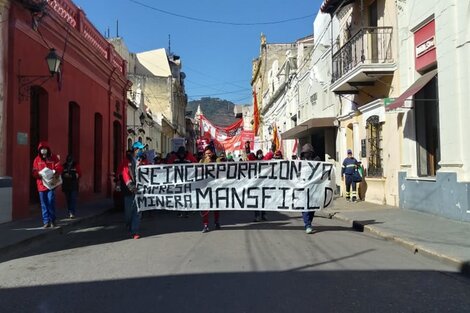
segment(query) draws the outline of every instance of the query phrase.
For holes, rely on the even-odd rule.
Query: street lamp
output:
[[[50,75],[21,75],[21,58],[18,62],[18,73],[19,71],[18,80],[18,97],[20,101],[28,97],[32,84],[41,86],[48,80],[55,76],[60,74],[60,68],[62,60],[57,54],[55,48],[51,48],[45,58],[46,62]],[[60,77],[58,77],[59,89],[60,91]]]
[[[47,56],[46,55],[46,60],[51,77],[53,77],[56,73],[60,72],[61,59],[60,58],[56,53],[56,50],[53,48],[51,48]]]

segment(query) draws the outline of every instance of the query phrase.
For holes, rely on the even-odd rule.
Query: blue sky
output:
[[[180,56],[183,63],[183,70],[186,74],[186,91],[190,100],[198,99],[205,95],[229,100],[237,104],[251,104],[251,90],[250,85],[252,60],[259,55],[260,35],[262,31],[266,35],[268,43],[288,43],[313,33],[313,21],[322,1],[318,0],[240,0],[234,1],[196,0],[182,0],[177,2],[144,0],[75,0],[73,1],[85,11],[86,15],[100,32],[104,33],[109,27],[111,37],[116,36],[116,20],[119,20],[119,35],[123,37],[131,52],[140,52],[164,47],[168,49],[168,35],[171,35],[171,52]],[[258,25],[232,25],[202,22],[163,13],[157,10],[161,10],[191,18],[226,22],[238,24],[274,22],[302,17],[307,17],[285,23]]]

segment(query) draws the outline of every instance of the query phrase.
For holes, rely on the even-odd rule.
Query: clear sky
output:
[[[250,85],[252,60],[259,55],[260,34],[265,33],[268,43],[289,43],[313,33],[313,21],[323,0],[239,0],[233,1],[217,0],[192,0],[170,1],[140,0],[72,0],[84,10],[88,18],[103,35],[109,27],[111,37],[116,37],[116,21],[119,20],[119,36],[123,37],[131,52],[139,52],[161,48],[168,48],[168,36],[171,35],[171,52],[180,56],[183,64],[183,70],[186,74],[186,91],[191,101],[205,96],[216,97],[229,100],[237,104],[250,104],[252,95]],[[285,20],[291,21],[283,23],[271,23]]]

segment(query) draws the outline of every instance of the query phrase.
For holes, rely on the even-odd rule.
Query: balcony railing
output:
[[[363,64],[367,64],[371,65],[376,64],[394,63],[392,52],[392,27],[365,27],[360,30],[337,51],[333,56],[333,65],[332,82],[334,82],[353,70],[357,66]]]

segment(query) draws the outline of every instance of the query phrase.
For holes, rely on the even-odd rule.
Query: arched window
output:
[[[133,142],[132,138],[128,138],[127,143],[127,150],[131,150],[133,143]]]
[[[95,193],[100,193],[102,189],[102,161],[103,155],[102,157],[103,147],[103,116],[99,113],[95,113],[94,118],[94,165],[93,170],[94,174],[93,187]]]
[[[382,125],[379,121],[379,116],[375,115],[368,118],[366,122],[366,127],[368,147],[368,163],[367,176],[376,177],[382,177],[383,175],[382,160],[383,162],[382,153]]]

